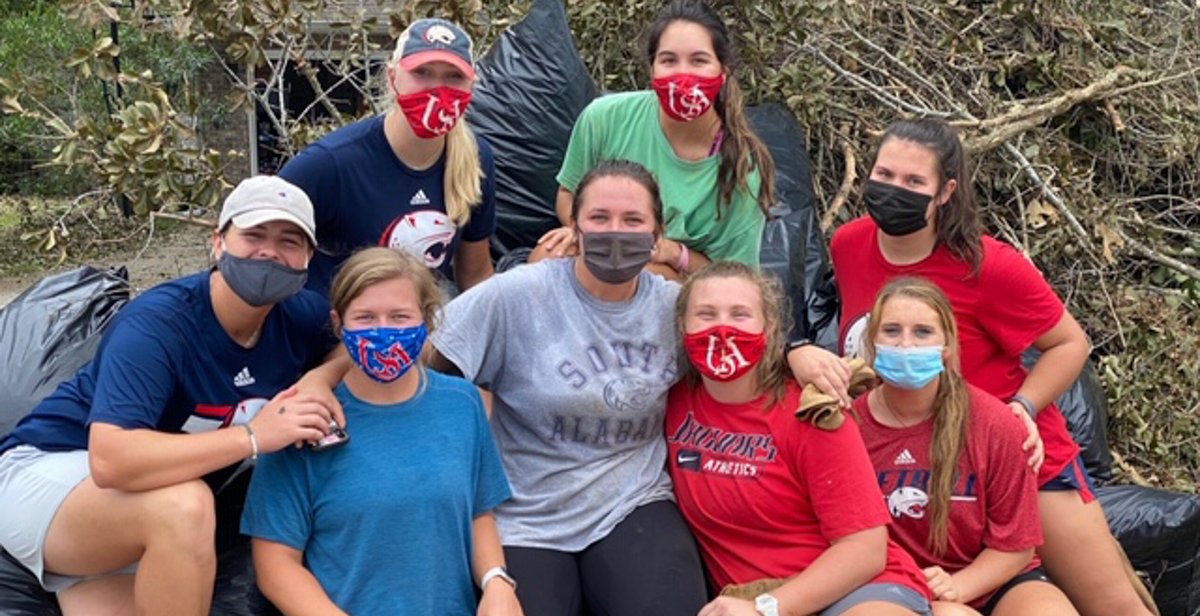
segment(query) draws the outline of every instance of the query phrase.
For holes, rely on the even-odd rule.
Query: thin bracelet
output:
[[[690,252],[686,244],[680,242],[676,242],[679,244],[681,251],[676,266],[677,271],[681,273],[685,273],[690,265]]]
[[[1018,394],[1011,396],[1008,400],[1008,402],[1016,402],[1023,407],[1031,418],[1036,419],[1038,414],[1038,411],[1035,405],[1027,398]]]
[[[250,458],[251,462],[256,462],[259,454],[259,446],[254,432],[249,423],[244,423],[239,425],[241,425],[245,428],[250,440],[252,450]]]

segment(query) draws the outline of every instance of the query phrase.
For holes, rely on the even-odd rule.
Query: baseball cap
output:
[[[309,198],[302,189],[276,176],[260,175],[243,180],[226,198],[219,216],[218,228],[223,229],[231,222],[242,228],[248,228],[266,222],[279,220],[292,222],[301,228],[315,247],[317,245],[313,206]]]
[[[473,61],[473,43],[469,35],[452,22],[438,18],[429,18],[415,21],[407,27],[397,40],[396,48],[393,54],[393,60],[398,60],[403,70],[411,70],[426,63],[436,61],[446,62],[460,69],[472,80],[475,76]]]

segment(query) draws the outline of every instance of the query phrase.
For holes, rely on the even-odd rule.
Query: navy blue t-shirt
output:
[[[119,312],[105,332],[94,358],[46,398],[0,442],[0,453],[19,444],[30,444],[48,452],[87,449],[89,424],[101,421],[126,428],[145,428],[174,433],[199,433],[250,421],[269,399],[296,381],[306,367],[318,363],[330,347],[329,304],[322,296],[306,289],[275,306],[264,321],[259,341],[249,350],[235,343],[220,325],[213,310],[209,292],[209,271],[157,285],[132,301]]]
[[[406,250],[422,258],[426,266],[453,281],[452,259],[460,241],[479,241],[491,237],[496,227],[495,194],[495,167],[492,149],[483,137],[476,135],[482,171],[482,203],[472,208],[469,222],[460,230],[446,215],[444,196],[445,156],[429,168],[419,171],[410,169],[395,154],[384,134],[384,116],[376,116],[338,129],[307,147],[283,167],[278,175],[303,189],[314,203],[319,250],[309,265],[308,287],[325,295],[338,266],[356,249],[368,246],[384,246]]]

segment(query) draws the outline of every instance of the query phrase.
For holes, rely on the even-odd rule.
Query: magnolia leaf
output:
[[[1098,223],[1095,230],[1096,235],[1101,238],[1103,245],[1103,255],[1106,261],[1110,264],[1115,264],[1117,261],[1113,253],[1113,248],[1122,249],[1125,244],[1124,239],[1110,227],[1104,223]]]

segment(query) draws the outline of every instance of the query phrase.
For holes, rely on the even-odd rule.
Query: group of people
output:
[[[830,245],[843,309],[838,353],[789,336],[787,300],[776,281],[757,269],[761,234],[775,190],[770,153],[745,122],[732,40],[724,23],[703,3],[684,0],[666,7],[647,31],[651,90],[601,97],[578,118],[559,177],[559,228],[542,237],[531,264],[494,276],[487,245],[495,226],[495,167],[490,146],[464,123],[475,76],[471,38],[457,25],[437,18],[415,21],[400,37],[383,79],[392,110],[336,131],[304,150],[275,177],[248,178],[227,197],[212,237],[212,268],[150,289],[125,307],[107,329],[94,359],[36,408],[0,444],[0,544],[57,595],[64,614],[206,614],[210,607],[216,566],[211,479],[249,461],[255,465],[241,528],[250,537],[260,590],[285,614],[676,615],[1145,615],[1054,400],[1074,381],[1089,352],[1087,337],[1037,270],[1017,250],[982,234],[962,142],[940,120],[901,120],[886,131],[861,196],[869,215],[838,228]],[[795,417],[806,384],[834,397],[847,409],[844,422],[821,426]],[[865,358],[881,380],[870,393],[851,399],[856,356]],[[1027,373],[1019,356],[1032,345],[1042,356]]]

